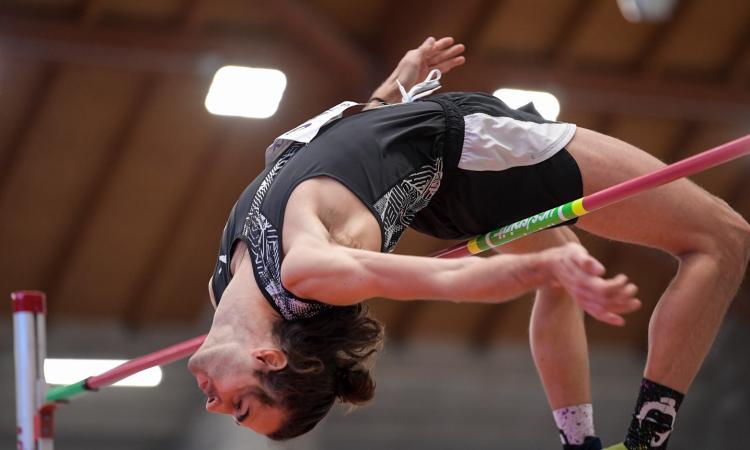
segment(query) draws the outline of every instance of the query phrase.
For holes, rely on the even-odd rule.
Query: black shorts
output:
[[[440,187],[428,205],[417,214],[411,226],[419,231],[443,239],[466,239],[531,216],[582,197],[583,193],[581,173],[576,162],[564,147],[575,134],[575,125],[545,121],[531,105],[515,110],[493,96],[475,93],[451,93],[431,97],[427,100],[440,103],[446,113],[447,129],[443,154],[445,168]],[[575,223],[574,219],[565,224]]]

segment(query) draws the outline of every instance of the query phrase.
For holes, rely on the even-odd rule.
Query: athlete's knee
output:
[[[738,271],[744,272],[745,268],[750,257],[750,224],[739,214],[727,206],[725,216],[722,221],[724,226],[714,234],[722,241],[722,248],[725,259],[725,263]]]
[[[740,214],[736,213],[735,214],[736,225],[735,225],[737,236],[736,238],[740,252],[740,264],[741,265],[743,273],[750,259],[750,225]]]
[[[705,231],[701,239],[695,239],[695,248],[691,251],[685,252],[684,256],[689,256],[698,253],[703,253],[713,258],[722,271],[731,274],[744,274],[750,255],[750,224],[739,214],[720,199],[716,199],[718,207],[711,211],[704,212],[711,215],[713,222],[711,229]]]

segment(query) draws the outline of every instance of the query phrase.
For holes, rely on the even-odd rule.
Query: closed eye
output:
[[[236,416],[235,419],[237,422],[242,423],[249,415],[249,410],[246,410],[245,412],[241,414]]]
[[[239,403],[235,403],[233,406],[235,411],[235,420],[238,424],[239,423],[243,422],[249,415],[249,408],[245,409],[244,412],[239,412],[244,408],[242,407],[246,405],[244,401],[240,401]]]

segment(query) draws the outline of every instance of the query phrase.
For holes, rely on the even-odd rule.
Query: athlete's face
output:
[[[265,359],[274,357],[272,355],[264,354],[265,350],[249,351],[235,344],[203,345],[188,362],[188,367],[195,377],[200,388],[207,395],[206,410],[210,412],[231,415],[238,424],[265,435],[270,434],[278,430],[285,418],[285,413],[271,393],[266,390],[255,372],[269,370],[269,362]]]

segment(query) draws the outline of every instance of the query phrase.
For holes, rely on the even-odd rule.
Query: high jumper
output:
[[[503,245],[503,254],[485,258],[444,259],[390,254],[407,226],[443,239],[464,239],[522,219],[664,167],[661,161],[625,142],[570,124],[545,121],[531,106],[514,110],[492,96],[478,93],[429,94],[439,86],[435,69],[445,73],[464,63],[463,46],[448,38],[430,39],[404,56],[391,76],[376,90],[362,113],[341,117],[354,104],[345,102],[279,137],[267,150],[267,167],[243,192],[231,212],[224,230],[209,292],[216,309],[211,330],[188,364],[207,396],[207,410],[231,415],[238,423],[274,439],[288,439],[311,430],[338,399],[358,405],[372,398],[374,387],[366,362],[381,342],[384,330],[361,303],[371,297],[382,297],[403,301],[427,298],[457,302],[503,302],[535,289],[537,293],[530,324],[532,353],[566,449],[602,449],[593,427],[586,339],[582,311],[607,324],[622,326],[624,315],[639,308],[635,286],[623,275],[605,278],[605,268],[584,250],[570,226],[555,227]],[[750,225],[727,205],[685,178],[590,214],[564,222],[599,236],[660,249],[679,259],[679,271],[660,299],[650,321],[648,357],[632,421],[621,449],[665,449],[681,402],[704,359],[743,276],[750,253]]]

